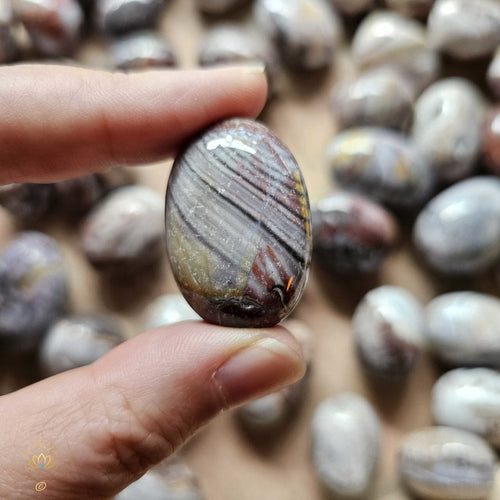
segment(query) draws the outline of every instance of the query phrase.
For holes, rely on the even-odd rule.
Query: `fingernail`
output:
[[[305,368],[304,361],[301,355],[286,343],[270,337],[266,337],[256,342],[243,350],[238,352],[218,369],[213,376],[215,381],[224,393],[227,402],[231,407],[274,391],[297,380],[304,374]]]
[[[265,72],[265,65],[261,62],[256,62],[249,65],[242,66],[241,69],[242,73],[247,74],[261,74]]]

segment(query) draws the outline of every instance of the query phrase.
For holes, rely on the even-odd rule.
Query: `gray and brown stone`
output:
[[[362,196],[346,192],[335,192],[330,195],[318,201],[312,212],[313,244],[315,262],[328,271],[341,274],[354,274],[373,273],[378,270],[383,260],[396,243],[398,236],[398,229],[396,220],[389,211],[369,199]]]
[[[495,454],[488,444],[480,437],[463,430],[443,426],[424,428],[410,433],[403,441],[399,455],[399,472],[404,485],[419,498],[449,500],[471,500],[487,498],[493,487],[495,459]]]
[[[484,107],[480,90],[472,83],[462,78],[449,78],[438,81],[426,89],[418,99],[415,105],[415,113],[412,131],[412,137],[420,152],[426,156],[435,173],[437,179],[447,182],[456,181],[470,175],[476,167],[481,145],[481,137]]]
[[[430,266],[441,272],[451,274],[470,274],[491,267],[500,258],[500,178],[482,176],[465,180],[451,186],[432,199],[423,209],[417,218],[414,228],[413,237],[416,246]]]
[[[364,297],[356,309],[353,318],[354,335],[358,354],[362,364],[369,374],[379,379],[396,382],[405,379],[411,371],[424,345],[424,332],[423,309],[418,300],[408,291],[400,287],[390,286],[382,286],[371,291]]]
[[[0,257],[0,344],[2,349],[17,350],[33,347],[42,335],[66,310],[68,298],[67,275],[59,246],[53,239],[39,232],[31,231],[21,233],[7,245]]]
[[[39,364],[44,375],[49,376],[68,370],[90,364],[125,340],[120,324],[110,316],[99,314],[68,317],[60,320],[53,325],[44,337],[40,347],[39,358]]]
[[[133,71],[144,70],[152,68],[164,68],[175,67],[177,64],[177,58],[170,44],[162,37],[153,31],[143,30],[144,31],[135,32],[128,34],[116,39],[110,46],[110,51],[114,68],[119,70],[128,71]]]
[[[312,71],[326,68],[333,63],[334,55],[341,37],[341,24],[337,15],[326,0],[257,0],[255,7],[255,15],[259,26],[274,42],[285,62],[294,69],[304,71]]]
[[[383,67],[367,71],[354,80],[336,85],[332,93],[332,106],[335,117],[339,120],[342,128],[347,128],[357,126],[377,126],[406,131],[413,120],[414,96],[413,88],[403,76],[393,68]]]
[[[374,478],[379,460],[381,436],[380,423],[374,410],[368,401],[354,393],[342,393],[324,400],[317,408],[311,421],[312,445],[312,452],[314,467],[324,487],[330,495],[340,498],[360,498],[367,494]]]
[[[448,365],[457,366],[487,366],[500,369],[500,300],[496,297],[469,291],[448,293],[441,295],[432,300],[425,308],[425,334],[429,347],[438,358]]]
[[[354,36],[352,44],[352,53],[354,61],[363,69],[371,67],[390,66],[401,72],[413,86],[415,91],[419,92],[435,79],[439,71],[440,61],[437,53],[428,45],[425,27],[414,19],[407,18],[396,12],[379,10],[373,12],[366,17],[359,26]]]
[[[70,56],[76,49],[80,42],[84,16],[81,6],[76,0],[12,0],[14,15],[22,22],[28,33],[35,51],[43,57],[55,57]]]
[[[327,149],[327,164],[336,185],[346,190],[361,193],[392,207],[402,209],[411,209],[417,207],[430,196],[434,182],[434,176],[428,161],[405,135],[386,129],[375,127],[361,127],[345,130],[336,136]]]
[[[166,201],[167,250],[174,275],[182,293],[195,311],[207,321],[226,326],[249,327],[264,327],[273,326],[290,314],[299,301],[307,279],[311,257],[311,237],[309,203],[305,184],[299,168],[292,154],[273,132],[263,125],[249,119],[229,119],[214,125],[192,140],[176,159],[169,179]]]
[[[436,0],[429,14],[428,21],[428,35],[430,44],[448,55],[457,59],[464,60],[479,58],[487,56],[493,53],[500,43],[500,3],[496,0]]]
[[[443,374],[435,384],[432,391],[432,410],[435,421],[440,425],[445,425],[464,429],[480,435],[496,447],[500,447],[500,373],[494,370],[486,368],[458,368]]]

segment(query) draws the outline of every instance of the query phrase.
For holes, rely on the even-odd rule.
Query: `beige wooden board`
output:
[[[189,464],[198,476],[203,492],[208,500],[314,500],[323,498],[311,465],[309,451],[309,422],[315,407],[322,399],[342,391],[354,391],[367,397],[375,406],[383,423],[383,442],[380,472],[370,497],[397,500],[407,497],[397,491],[396,454],[401,437],[409,431],[432,423],[429,404],[431,387],[439,371],[430,359],[423,357],[407,385],[398,391],[371,389],[358,365],[353,346],[350,320],[354,307],[364,292],[380,283],[405,286],[424,302],[443,291],[460,288],[488,291],[499,290],[499,277],[490,273],[467,282],[441,281],[424,270],[407,243],[403,243],[384,264],[377,280],[370,283],[348,279],[330,280],[316,269],[295,316],[307,322],[316,334],[316,349],[310,389],[300,413],[285,435],[273,443],[258,446],[251,443],[240,431],[230,413],[222,415],[196,435],[184,449]],[[335,79],[349,77],[354,71],[345,48],[338,55],[331,71],[321,75],[285,76],[279,79],[280,95],[268,105],[261,118],[275,130],[294,153],[303,171],[313,202],[333,189],[323,164],[325,148],[335,132],[335,124],[329,106],[329,93]],[[70,271],[72,309],[76,312],[102,311],[120,315],[130,336],[141,331],[145,305],[162,293],[177,291],[167,264],[154,278],[136,286],[129,283],[113,284],[104,280],[88,266],[79,250],[78,230],[57,216],[40,227],[61,241]],[[172,0],[161,23],[162,32],[172,43],[184,67],[196,65],[197,48],[206,23],[196,11],[193,0]],[[140,182],[164,195],[170,162],[134,169]],[[11,360],[0,379],[0,393],[29,382],[32,376],[29,364]],[[106,61],[99,41],[92,41],[81,51],[80,60],[93,65],[106,66]],[[11,238],[15,230],[12,219],[0,210],[0,247]],[[492,498],[500,499],[500,486]],[[402,228],[406,239],[410,229]]]

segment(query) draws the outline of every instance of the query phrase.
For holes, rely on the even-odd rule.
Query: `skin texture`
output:
[[[36,441],[49,442],[58,449],[57,466],[47,470],[44,498],[52,500],[103,499],[112,497],[178,448],[198,428],[221,411],[264,395],[296,381],[304,374],[305,366],[299,345],[284,328],[254,330],[223,328],[198,322],[185,322],[144,333],[122,344],[91,365],[66,372],[0,398],[2,456],[0,460],[0,497],[15,500],[36,498],[37,471],[30,469],[22,452]],[[118,156],[129,163],[173,152],[182,140],[213,121],[228,115],[256,117],[267,98],[264,72],[256,68],[237,68],[209,71],[144,73],[139,76],[112,75],[65,68],[25,66],[0,70],[1,99],[5,110],[0,119],[0,140],[9,147],[2,148],[1,181],[29,179],[33,181],[75,176],[115,163]],[[43,129],[44,141],[36,140]],[[114,86],[114,92],[104,92]]]

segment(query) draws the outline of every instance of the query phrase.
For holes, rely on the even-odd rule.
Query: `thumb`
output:
[[[186,322],[145,333],[121,345],[91,365],[61,374],[0,398],[0,440],[3,452],[0,456],[0,498],[19,499],[36,498],[35,484],[42,480],[47,483],[43,498],[72,500],[109,498],[138,478],[149,468],[171,454],[203,424],[221,411],[263,395],[295,381],[304,374],[305,367],[299,346],[290,334],[281,327],[255,330],[224,328],[200,322]],[[56,449],[51,469],[31,468],[24,452],[34,443],[48,443]]]

